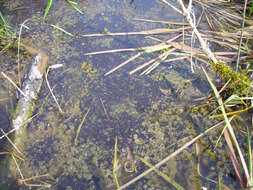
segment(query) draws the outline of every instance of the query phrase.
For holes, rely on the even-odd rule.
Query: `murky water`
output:
[[[81,15],[64,1],[54,1],[45,23],[42,21],[43,11],[46,5],[45,1],[22,1],[10,0],[3,4],[4,12],[10,22],[14,24],[20,23],[29,18],[27,25],[30,30],[24,29],[22,42],[42,51],[49,56],[50,64],[63,64],[63,67],[50,71],[48,78],[61,107],[65,113],[61,115],[45,83],[37,103],[36,116],[27,127],[24,135],[21,149],[24,155],[24,161],[18,160],[21,172],[25,178],[48,174],[54,178],[43,177],[29,181],[28,184],[42,185],[40,187],[15,184],[18,189],[49,189],[44,185],[51,184],[50,189],[62,189],[71,190],[88,189],[107,190],[116,189],[113,174],[113,166],[115,137],[118,137],[118,153],[119,161],[117,174],[120,185],[122,185],[148,168],[137,156],[144,158],[154,165],[188,141],[198,133],[213,125],[214,121],[208,120],[205,116],[205,111],[199,110],[195,112],[190,111],[192,106],[197,104],[193,97],[207,96],[209,90],[209,86],[199,73],[192,74],[189,63],[185,61],[178,61],[162,64],[148,75],[140,76],[136,74],[129,76],[128,72],[137,66],[159,55],[158,52],[143,56],[108,76],[103,76],[106,72],[138,52],[124,52],[87,56],[83,55],[89,52],[123,48],[133,48],[157,44],[157,42],[144,36],[135,35],[98,37],[82,37],[81,34],[102,33],[106,31],[111,32],[126,32],[141,31],[169,27],[165,24],[137,21],[133,18],[183,22],[181,17],[161,2],[153,0],[88,0],[78,2],[78,7],[85,13]],[[229,169],[231,163],[226,163],[227,155],[222,150],[221,142],[216,150],[219,156],[213,152],[213,143],[220,131],[215,131],[210,137],[206,137],[199,142],[202,152],[199,164],[193,145],[159,169],[186,189],[199,189],[203,186],[213,190],[217,185],[206,178],[217,180],[219,174],[227,185],[233,188],[239,185],[234,180],[233,170]],[[127,189],[175,189],[175,187],[167,182],[155,173],[151,173],[132,185]],[[7,131],[9,113],[16,101],[1,101],[1,126],[5,126]],[[1,93],[0,98],[7,98],[16,91],[5,79],[1,78]],[[128,149],[130,149],[136,161],[137,172],[129,172],[129,160]],[[22,51],[21,59],[25,69],[32,59]],[[77,138],[76,145],[75,140],[78,127],[84,115],[89,110],[90,110]],[[8,57],[8,62],[16,62],[15,50],[5,53]],[[47,24],[54,24],[75,35],[71,37]],[[172,33],[164,35],[155,35],[160,39],[169,39],[178,34]],[[22,179],[14,166],[11,172],[15,179]],[[15,72],[10,71],[6,66],[1,66],[9,75],[15,78]],[[198,165],[201,173],[204,177],[200,177],[198,173]],[[1,56],[1,61],[7,63],[6,59]],[[14,9],[25,6],[19,10]]]

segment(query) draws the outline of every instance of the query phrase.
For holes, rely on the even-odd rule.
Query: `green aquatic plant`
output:
[[[214,93],[216,98],[219,105],[219,109],[220,109],[223,115],[226,125],[227,129],[226,130],[228,131],[229,135],[225,135],[225,139],[228,145],[230,152],[232,153],[234,152],[233,147],[231,144],[231,142],[230,138],[231,138],[234,145],[239,156],[244,173],[246,177],[247,185],[251,186],[250,185],[252,184],[251,177],[241,150],[236,137],[232,126],[226,113],[224,106],[223,101],[217,89],[213,83],[212,82],[205,70],[203,69],[204,73]],[[240,175],[239,171],[237,174],[237,166],[234,165],[234,161],[236,158],[234,154],[233,156],[235,157],[231,158],[232,161],[238,177],[240,180]],[[240,184],[243,186],[244,186],[244,184]],[[251,166],[251,161],[250,164]],[[251,151],[250,149],[249,151]]]
[[[252,165],[253,164],[252,161],[252,156],[251,149],[252,151],[251,146],[251,142],[249,129],[247,126],[247,137],[248,153],[248,164],[249,172],[250,180],[250,184],[248,185],[252,186],[253,182],[253,178]]]
[[[51,7],[53,0],[48,0],[47,6],[44,14],[43,19],[46,19],[46,17]]]
[[[12,43],[16,38],[16,34],[15,29],[8,24],[0,10],[0,53],[5,50],[9,47],[10,47]]]
[[[69,5],[71,6],[77,11],[81,14],[83,14],[83,12],[77,7],[77,3],[73,1],[69,0],[66,0]]]
[[[247,75],[247,71],[245,70],[240,71],[242,72],[235,72],[230,66],[220,62],[215,63],[211,62],[212,69],[222,78],[226,81],[225,82],[229,81],[230,79],[230,83],[228,86],[229,91],[229,95],[231,95],[235,94],[239,96],[247,96],[249,95],[251,91],[250,82],[251,82],[249,77]]]
[[[50,9],[52,5],[53,1],[54,0],[48,0],[47,6],[44,13],[43,19],[45,20]],[[69,0],[66,0],[67,3],[71,6],[77,11],[81,14],[83,14],[83,12],[77,7],[77,3],[73,1]]]
[[[2,25],[8,26],[7,22],[6,21],[1,12],[0,11],[1,24]]]
[[[88,75],[87,76],[91,77],[93,74],[97,73],[97,69],[93,68],[92,64],[90,63],[84,62],[81,64],[81,68],[84,73]]]
[[[251,17],[253,14],[253,0],[252,0],[251,7],[249,11],[249,16]]]

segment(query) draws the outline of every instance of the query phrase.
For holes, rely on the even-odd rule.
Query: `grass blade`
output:
[[[177,189],[179,190],[183,190],[185,189],[181,186],[171,178],[164,173],[158,170],[159,169],[154,169],[155,172],[165,180],[171,184]],[[150,168],[154,166],[146,160],[140,157],[138,157],[141,161],[149,167],[150,167]]]
[[[217,190],[221,190],[221,179],[219,175],[218,177]]]
[[[225,126],[222,131],[215,144],[214,148],[215,150],[219,142],[227,127],[228,126]],[[233,116],[229,118],[229,122],[231,122],[231,120],[235,117]]]
[[[214,85],[206,72],[204,68],[202,68],[210,85],[212,88],[216,97],[218,103],[220,107],[220,109],[222,113],[226,124],[228,128],[229,133],[235,146],[240,158],[242,166],[243,166],[244,172],[248,183],[249,181],[250,183],[250,179],[248,169],[244,158],[242,154],[241,150],[237,141],[231,125],[225,111],[225,109],[223,105],[223,102],[220,96],[218,91]]]
[[[76,146],[78,142],[78,138],[80,131],[80,130],[88,114],[90,110],[90,108],[89,108],[85,115],[84,115],[82,120],[78,127],[76,134],[76,135],[74,142]]]
[[[253,0],[252,1],[252,2],[251,5],[252,3],[249,13],[250,18],[253,14]]]
[[[51,26],[55,28],[68,35],[72,37],[73,37],[73,34],[72,34],[61,28],[55,25],[51,24],[48,24]]]
[[[70,0],[66,0],[69,5],[71,6],[77,11],[81,14],[83,14],[83,13],[77,6],[76,7],[77,3]]]
[[[115,141],[114,156],[113,170],[113,174],[114,178],[117,188],[119,188],[119,185],[116,173],[117,168],[119,160],[118,161],[117,154],[117,136],[115,137]]]
[[[248,164],[250,179],[250,186],[251,186],[253,181],[252,170],[252,160],[251,147],[251,143],[249,129],[247,126],[247,137],[248,151]]]
[[[4,26],[8,26],[8,25],[1,12],[0,10],[0,15],[1,21],[2,21]]]
[[[48,0],[48,3],[44,14],[43,19],[46,19],[46,17],[51,7],[53,0]]]

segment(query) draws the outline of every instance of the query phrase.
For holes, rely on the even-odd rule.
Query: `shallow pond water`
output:
[[[191,111],[191,107],[197,104],[194,98],[208,95],[210,91],[208,84],[199,73],[192,73],[189,63],[185,61],[177,61],[162,64],[148,75],[139,76],[139,74],[129,75],[128,72],[137,66],[159,55],[158,53],[146,54],[131,63],[108,76],[103,76],[107,72],[138,52],[130,52],[112,53],[86,56],[85,53],[112,49],[127,48],[134,48],[157,44],[157,42],[143,35],[132,35],[97,37],[82,37],[81,34],[86,34],[112,32],[127,32],[142,31],[169,27],[165,24],[133,20],[137,18],[182,22],[183,18],[161,2],[154,0],[101,0],[88,0],[78,2],[78,7],[82,10],[83,14],[78,13],[64,1],[54,1],[45,23],[42,19],[44,9],[46,5],[46,1],[22,1],[10,0],[1,5],[9,22],[14,25],[20,23],[29,18],[26,24],[29,28],[23,31],[22,42],[45,53],[49,56],[50,64],[64,64],[61,68],[51,70],[48,76],[50,84],[64,113],[61,115],[45,83],[41,91],[34,117],[25,130],[20,147],[24,155],[24,161],[19,160],[20,169],[25,178],[47,174],[51,176],[32,179],[29,183],[42,186],[15,184],[10,188],[27,189],[49,189],[45,186],[50,184],[50,189],[64,189],[68,190],[91,189],[111,190],[116,188],[113,176],[113,166],[115,137],[118,138],[118,154],[119,162],[117,170],[117,174],[120,185],[122,185],[148,168],[137,156],[144,158],[154,165],[202,131],[213,125],[215,121],[207,119],[205,110]],[[225,183],[233,189],[238,186],[226,154],[222,151],[223,147],[222,143],[218,144],[217,155],[212,149],[220,131],[214,131],[211,135],[199,141],[201,152],[201,159],[197,159],[193,145],[163,166],[159,169],[186,189],[201,189],[202,186],[212,190],[216,187],[215,183],[210,182],[209,178],[217,181],[218,175],[222,176]],[[126,189],[177,189],[155,173],[151,173]],[[8,118],[15,101],[1,104],[1,125],[8,126]],[[15,89],[2,78],[0,99],[9,97],[11,92],[15,93]],[[1,56],[1,61],[5,63],[16,62],[14,50],[5,53],[8,61]],[[129,171],[129,149],[136,161],[137,172]],[[24,69],[33,58],[23,50],[21,58]],[[10,175],[4,177],[17,179],[21,178],[14,164],[10,167]],[[173,38],[177,33],[154,36],[163,40]],[[73,34],[73,38],[49,25],[53,24]],[[90,110],[78,136],[77,131],[83,116]],[[15,72],[8,70],[7,66],[1,66],[10,76],[15,77]],[[13,182],[5,179],[2,187],[10,186]],[[202,178],[198,173],[200,167]],[[24,6],[21,10],[15,8]]]

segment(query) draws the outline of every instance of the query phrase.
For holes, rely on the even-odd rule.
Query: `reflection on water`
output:
[[[83,55],[88,52],[120,48],[132,48],[155,44],[156,42],[143,36],[100,37],[82,38],[78,34],[101,33],[106,30],[110,32],[124,32],[139,31],[164,27],[168,27],[164,24],[135,21],[133,18],[144,18],[158,20],[183,21],[180,17],[158,1],[150,0],[134,0],[106,0],[102,1],[90,0],[78,2],[78,7],[83,10],[84,14],[80,14],[71,7],[61,1],[54,1],[46,22],[42,22],[43,8],[40,3],[29,4],[30,8],[16,13],[22,15],[17,19],[14,13],[6,11],[16,6],[26,6],[29,2],[12,0],[4,3],[6,14],[10,13],[8,19],[14,23],[30,18],[27,24],[30,30],[24,30],[23,42],[45,52],[50,58],[50,64],[63,64],[63,67],[49,72],[49,81],[60,104],[65,113],[61,116],[46,86],[42,89],[36,112],[38,114],[27,127],[23,135],[22,150],[25,156],[25,162],[19,160],[20,167],[24,178],[40,175],[48,174],[54,178],[43,177],[29,182],[33,184],[51,184],[51,189],[74,189],[116,189],[112,173],[115,136],[118,136],[118,151],[119,163],[117,171],[118,180],[121,185],[134,177],[137,173],[126,171],[125,164],[129,161],[128,150],[129,148],[135,158],[138,174],[147,169],[147,168],[136,156],[144,158],[153,164],[158,162],[174,151],[197,133],[212,125],[212,121],[202,118],[205,110],[194,112],[188,111],[194,103],[191,97],[207,95],[208,90],[206,84],[198,74],[191,74],[188,62],[176,62],[162,64],[148,76],[128,75],[127,72],[138,65],[158,55],[159,54],[145,55],[118,71],[108,76],[103,76],[106,72],[136,53],[128,52],[87,56]],[[186,189],[198,189],[202,186],[215,187],[215,185],[200,177],[196,174],[197,164],[192,146],[181,154],[164,165],[161,170]],[[208,139],[200,143],[203,150],[202,164],[203,166],[202,175],[217,179],[217,171],[221,171],[225,175],[226,173],[221,166],[223,158],[217,158],[206,152],[208,145],[212,139]],[[175,188],[153,172],[152,173],[128,188],[131,189],[171,189]],[[74,142],[79,124],[89,108],[90,111],[79,133],[77,146]],[[47,23],[54,24],[75,35],[73,38],[51,27]],[[21,178],[13,164],[11,172],[17,179]],[[176,34],[159,35],[159,39],[168,39]],[[29,189],[25,185],[19,184],[19,189]],[[45,187],[31,187],[31,189],[42,189]]]

